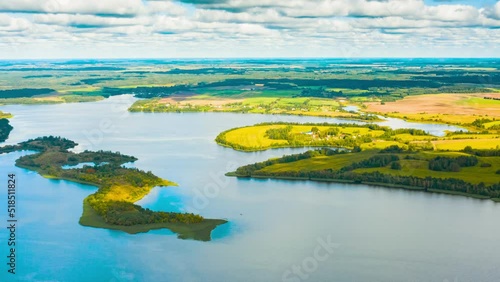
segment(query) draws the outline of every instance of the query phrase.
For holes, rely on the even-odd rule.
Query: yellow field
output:
[[[495,121],[493,122],[492,122],[484,124],[484,127],[488,129],[489,128],[493,126],[500,125],[500,121]]]
[[[431,141],[435,146],[437,150],[447,150],[454,151],[463,150],[466,146],[470,146],[475,149],[493,149],[500,148],[500,139],[496,138],[497,139],[478,139],[456,140],[449,140]]]
[[[363,150],[372,149],[384,149],[390,146],[397,145],[400,147],[404,148],[407,147],[406,145],[396,141],[376,140],[370,143],[365,143],[360,146]]]
[[[433,139],[437,137],[429,136],[422,136],[407,134],[398,134],[393,137],[404,142],[407,141],[425,141]]]
[[[254,148],[259,149],[272,147],[274,145],[288,145],[288,140],[276,140],[270,139],[265,136],[267,130],[275,128],[283,128],[287,125],[258,125],[256,126],[246,127],[233,130],[226,133],[225,138],[227,142],[249,148]],[[343,127],[338,127],[340,134],[365,135],[369,134],[374,137],[381,136],[384,132],[380,130],[372,130],[368,128],[349,127],[341,128]],[[321,132],[332,127],[330,126],[297,125],[294,125],[291,131],[292,134],[299,134],[311,131],[312,127],[317,127]],[[400,143],[394,142],[388,142],[386,146]]]
[[[500,97],[500,93],[478,93],[476,94],[437,94],[427,95],[409,96],[395,102],[387,102],[383,105],[378,102],[369,102],[365,103],[367,112],[378,113],[393,117],[416,121],[429,122],[436,122],[452,124],[470,124],[475,120],[481,118],[500,118],[500,101],[496,100],[484,99],[486,97]]]
[[[286,127],[283,125],[273,125],[271,126],[259,126],[247,127],[238,129],[231,131],[226,134],[226,140],[231,143],[240,145],[246,147],[258,148],[261,147],[269,147],[274,144],[288,144],[288,141],[284,140],[273,140],[265,137],[265,133],[268,129]]]

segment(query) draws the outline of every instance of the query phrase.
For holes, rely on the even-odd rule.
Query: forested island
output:
[[[209,241],[212,230],[227,221],[215,219],[206,219],[199,215],[188,213],[158,212],[143,208],[134,203],[148,194],[154,187],[175,185],[175,183],[159,178],[152,173],[133,168],[124,168],[123,164],[136,161],[135,157],[124,155],[117,152],[101,151],[94,152],[90,151],[75,153],[68,151],[78,145],[74,142],[60,137],[49,136],[29,140],[18,144],[1,147],[0,154],[23,150],[36,151],[36,153],[24,156],[16,160],[16,166],[35,171],[44,177],[62,179],[97,186],[98,191],[84,199],[83,206],[83,213],[80,219],[80,224],[85,226],[121,230],[132,234],[157,229],[165,228],[177,233],[179,238]],[[63,166],[70,166],[90,162],[95,165],[86,165],[81,168],[74,168],[64,169]]]
[[[295,180],[307,180],[379,185],[389,187],[468,196],[483,199],[491,199],[500,203],[500,150],[476,150],[469,146],[458,152],[410,151],[394,145],[382,150],[353,150],[352,152],[327,148],[308,151],[304,153],[284,156],[279,158],[240,167],[236,171],[226,174],[230,176],[261,178],[271,178]]]

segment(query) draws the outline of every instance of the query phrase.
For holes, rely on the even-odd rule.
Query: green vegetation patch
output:
[[[500,181],[497,174],[500,170],[500,150],[474,150],[469,148],[468,152],[446,153],[433,153],[408,151],[401,148],[392,147],[388,150],[369,150],[358,152],[349,152],[340,150],[320,149],[299,154],[286,156],[240,167],[234,172],[228,173],[227,176],[266,178],[292,179],[323,181],[375,184],[389,187],[409,189],[469,196],[479,198],[496,199],[500,198]],[[458,170],[448,169],[455,163],[459,166]]]
[[[370,146],[384,143],[383,148],[393,145],[398,145],[401,143],[394,141],[396,137],[405,134],[412,136],[430,138],[434,137],[421,130],[411,129],[398,129],[394,130],[388,127],[384,127],[373,124],[351,124],[307,123],[303,124],[297,123],[263,123],[252,126],[231,129],[223,132],[217,136],[216,141],[218,144],[242,151],[253,151],[264,150],[272,148],[293,147],[318,147],[325,146],[351,148],[359,146]]]
[[[80,221],[82,225],[120,230],[130,233],[146,232],[152,229],[166,228],[179,234],[179,238],[208,241],[212,230],[227,221],[206,219],[199,215],[189,213],[157,212],[144,208],[133,203],[144,197],[156,186],[167,186],[176,184],[160,178],[151,173],[132,168],[122,168],[122,164],[138,160],[134,157],[106,151],[86,151],[77,154],[67,150],[74,148],[78,144],[63,138],[50,136],[33,139],[15,145],[0,147],[0,153],[5,153],[22,150],[31,150],[39,152],[31,155],[24,156],[16,160],[17,166],[35,171],[46,177],[66,180],[98,186],[98,191],[84,199],[84,211]],[[82,168],[64,169],[62,166],[93,162],[93,166],[86,165]]]

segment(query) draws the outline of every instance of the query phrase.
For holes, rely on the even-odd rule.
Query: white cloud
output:
[[[108,0],[104,1],[96,0],[17,0],[13,1],[0,1],[0,11],[9,12],[26,12],[49,13],[68,13],[91,14],[120,15],[134,15],[140,12],[143,8],[143,4],[141,0]]]
[[[119,56],[120,52],[137,56],[160,54],[165,50],[188,57],[203,54],[230,56],[240,52],[242,56],[261,55],[277,56],[308,54],[315,57],[324,54],[332,56],[363,55],[372,56],[375,51],[386,54],[385,47],[394,50],[418,50],[422,53],[430,52],[429,46],[436,50],[463,48],[474,51],[487,45],[491,54],[498,50],[500,19],[500,1],[493,6],[482,8],[445,2],[440,5],[427,6],[423,0],[229,0],[212,1],[202,0],[182,0],[195,5],[190,5],[168,0],[147,1],[135,0],[18,0],[14,1],[0,1],[0,55],[18,54],[12,46],[21,46],[33,54],[39,54],[35,47],[48,50],[60,50],[54,56],[68,53],[106,55]]]
[[[493,7],[487,8],[482,10],[483,14],[487,17],[495,19],[500,20],[500,1],[498,1]]]

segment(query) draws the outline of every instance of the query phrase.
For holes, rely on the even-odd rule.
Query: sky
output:
[[[14,0],[0,0],[0,59],[115,58],[285,58],[311,57],[318,58],[395,57],[500,57],[500,0],[251,0]]]

